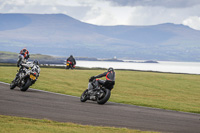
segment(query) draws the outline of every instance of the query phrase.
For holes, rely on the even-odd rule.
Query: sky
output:
[[[60,13],[68,15],[83,22],[98,25],[155,25],[163,23],[168,23],[181,24],[186,25],[196,30],[200,30],[200,0],[0,0],[0,13],[26,13],[49,14],[55,14]]]

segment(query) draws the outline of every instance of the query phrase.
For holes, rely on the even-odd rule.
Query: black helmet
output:
[[[115,70],[111,67],[109,67],[108,70],[108,72],[114,71]]]
[[[26,53],[27,49],[25,48],[21,50],[20,53],[21,54],[25,55],[24,54]]]
[[[25,47],[23,50],[24,54],[27,50]]]
[[[38,65],[39,65],[39,61],[35,60],[34,59],[33,64]]]

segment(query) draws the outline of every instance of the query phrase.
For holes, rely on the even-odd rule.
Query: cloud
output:
[[[200,12],[198,10],[200,9],[200,5],[190,6],[183,8],[170,8],[158,6],[150,7],[152,6],[110,6],[110,3],[103,3],[103,6],[98,5],[95,5],[90,9],[82,20],[93,24],[104,25],[154,25],[162,23],[168,23],[183,24],[183,21],[184,21],[191,16],[200,16]],[[198,27],[193,26],[192,28],[197,29]],[[191,27],[191,26],[185,23],[184,24],[187,25]]]
[[[200,30],[200,17],[196,16],[191,16],[193,17],[190,17],[183,21],[184,26],[185,25],[189,25],[188,26],[195,29]]]
[[[89,0],[85,1],[81,0],[0,0],[0,13],[36,13],[41,14],[62,13],[68,15],[76,19],[89,23],[99,25],[154,25],[162,23],[166,23],[183,24],[199,30],[199,23],[198,19],[200,16],[199,8],[200,9],[200,0]]]
[[[200,7],[200,6],[191,7],[187,8],[167,8],[158,6],[156,7],[145,7],[142,6],[138,7],[132,7],[136,10],[133,10],[132,15],[130,19],[130,23],[131,23],[134,25],[152,25],[162,23],[169,23],[182,24],[183,21],[187,18],[191,16],[198,15],[196,16],[200,15],[197,11]]]
[[[85,6],[80,2],[79,1],[81,0],[8,0],[1,0],[0,3],[0,12],[3,13],[34,13],[41,14],[62,13],[68,15],[80,20],[81,18],[85,16],[86,12],[91,8]]]
[[[85,16],[82,20],[89,23],[100,25],[125,25],[129,24],[127,22],[131,15],[130,12],[131,14],[132,9],[124,7],[113,7],[107,2],[95,3],[87,12]]]
[[[118,6],[157,6],[171,8],[182,8],[189,7],[197,5],[200,5],[200,1],[198,0],[105,0],[103,1],[108,1],[112,3],[113,5]]]

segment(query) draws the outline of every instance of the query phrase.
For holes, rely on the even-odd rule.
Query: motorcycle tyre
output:
[[[31,85],[31,80],[29,79],[27,79],[27,81],[24,86],[21,86],[20,89],[22,91],[27,91],[27,90]]]
[[[14,80],[13,80],[10,85],[10,89],[12,90],[18,85],[16,85]]]
[[[109,89],[105,89],[104,92],[105,92],[105,96],[101,99],[97,98],[97,103],[100,104],[105,104],[109,99],[111,95],[111,91]]]
[[[70,69],[70,66],[66,66],[66,69]]]
[[[85,94],[89,91],[88,90],[87,88],[82,94],[80,98],[81,103],[82,102],[86,102],[88,99],[87,98],[87,94]]]

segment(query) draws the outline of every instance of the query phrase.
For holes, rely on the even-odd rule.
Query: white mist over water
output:
[[[124,62],[118,62],[100,61],[79,61],[78,59],[76,67],[77,66],[81,67],[94,68],[107,68],[112,67],[115,69],[120,69],[133,70],[150,71],[164,72],[177,73],[198,74],[200,74],[200,62],[175,62],[163,61],[159,61],[159,63],[142,63]]]

